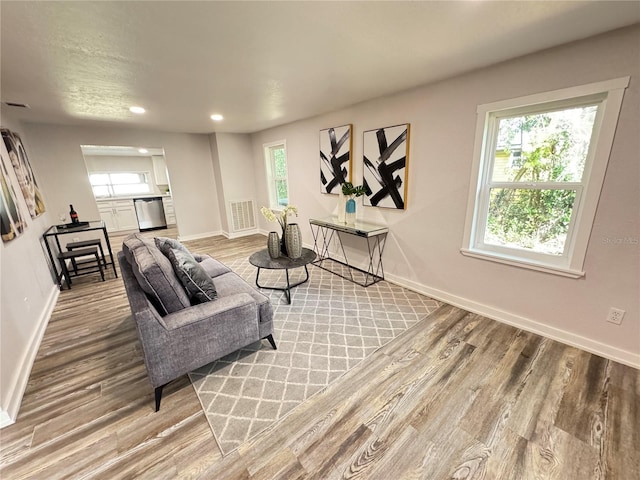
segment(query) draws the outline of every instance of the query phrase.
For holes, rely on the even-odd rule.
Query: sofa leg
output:
[[[155,411],[158,412],[160,407],[161,400],[163,389],[166,384],[155,388]]]
[[[277,347],[274,339],[272,335],[273,334],[271,334],[266,337],[263,338],[266,338],[268,340],[274,350],[277,350]]]

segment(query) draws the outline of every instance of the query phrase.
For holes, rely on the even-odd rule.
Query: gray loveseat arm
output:
[[[176,378],[233,352],[249,344],[260,340],[257,316],[257,307],[251,296],[245,293],[241,293],[210,302],[193,306],[162,317],[153,309],[147,309],[144,315],[136,314],[136,322],[149,378],[154,387],[161,386]]]

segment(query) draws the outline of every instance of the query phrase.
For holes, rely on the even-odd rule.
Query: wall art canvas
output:
[[[364,205],[400,209],[406,209],[410,124],[404,124],[363,132],[363,184],[365,188]]]
[[[19,135],[6,129],[2,129],[1,133],[12,166],[18,180],[18,184],[27,205],[31,218],[35,218],[45,212],[45,208],[42,195],[37,183],[23,144]]]
[[[338,194],[341,185],[346,181],[351,181],[351,175],[352,125],[345,125],[343,126],[330,128],[320,131],[320,167],[321,189],[322,193]]]
[[[3,242],[8,242],[19,236],[26,229],[26,224],[19,209],[15,192],[11,183],[8,171],[5,162],[7,157],[4,151],[0,153],[0,232]]]

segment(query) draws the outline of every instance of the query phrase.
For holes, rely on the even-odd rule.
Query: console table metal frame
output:
[[[284,292],[288,304],[291,304],[291,289],[304,283],[309,280],[309,274],[307,265],[315,260],[316,256],[315,252],[307,248],[303,248],[301,257],[294,259],[284,256],[274,259],[269,256],[267,248],[250,255],[249,262],[258,268],[255,283],[260,288],[282,291]],[[265,286],[259,284],[259,279],[261,268],[277,270],[285,269],[287,286],[285,287]],[[294,284],[290,284],[289,275],[289,269],[297,268],[304,267],[306,275],[304,279]]]
[[[55,278],[59,288],[62,289],[62,280],[63,274],[61,267],[59,272],[51,247],[49,239],[54,238],[58,253],[63,252],[60,243],[59,236],[68,234],[92,231],[102,231],[103,237],[109,253],[109,259],[104,262],[104,266],[111,265],[115,276],[118,277],[111,246],[106,227],[103,220],[98,221],[89,221],[87,225],[83,225],[76,227],[65,225],[54,225],[48,228],[43,235],[44,242],[54,271]]]
[[[334,218],[324,220],[314,219],[309,220],[314,242],[314,250],[319,257],[312,263],[316,266],[364,287],[368,287],[384,279],[384,272],[382,258],[388,232],[387,227],[357,221],[354,225],[341,224]],[[340,233],[344,233],[366,239],[368,250],[368,266],[366,271],[350,264],[343,245]],[[345,260],[344,262],[330,256],[329,248],[334,235],[337,239],[340,249]],[[325,260],[330,260],[347,267],[348,276],[324,266]],[[364,273],[364,281],[360,282],[353,277],[353,271]]]

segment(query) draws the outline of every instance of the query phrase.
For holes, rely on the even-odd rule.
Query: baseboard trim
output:
[[[10,416],[7,411],[3,410],[0,410],[0,429],[1,429],[14,423],[15,423],[15,419],[14,421]]]
[[[60,292],[57,286],[53,286],[39,320],[37,327],[30,341],[26,352],[21,362],[18,375],[13,385],[10,386],[8,397],[8,405],[0,411],[0,428],[13,424],[17,417],[19,410],[34,362],[46,329],[58,299]]]
[[[534,333],[589,352],[640,370],[640,354],[624,350],[554,327],[484,304],[438,289],[407,280],[398,276],[385,273],[385,279],[389,282],[446,303],[515,327],[529,332]]]
[[[206,238],[210,237],[223,235],[226,236],[224,232],[222,231],[216,231],[214,232],[206,232],[198,234],[190,235],[179,235],[177,239],[180,241],[186,241],[197,240]]]
[[[258,234],[260,233],[258,229],[256,228],[257,229],[246,230],[248,231],[236,232],[223,232],[223,235],[230,239],[240,238],[243,237]]]

